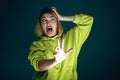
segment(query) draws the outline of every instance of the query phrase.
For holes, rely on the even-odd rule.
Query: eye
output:
[[[48,21],[45,19],[41,19],[42,24],[43,23],[46,23]]]
[[[53,22],[57,19],[55,17],[51,17],[51,21]]]

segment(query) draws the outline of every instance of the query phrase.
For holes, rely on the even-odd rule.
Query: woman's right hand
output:
[[[60,47],[60,41],[58,39],[58,44],[55,50],[56,52],[55,56],[54,54],[55,58],[55,62],[59,63],[65,60],[66,57],[72,52],[73,48],[72,48],[65,52],[64,49],[64,38],[62,41],[62,45]]]

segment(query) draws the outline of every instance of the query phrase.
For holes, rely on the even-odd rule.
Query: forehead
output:
[[[41,18],[53,17],[54,17],[54,15],[50,13],[46,13],[44,14],[43,14]]]

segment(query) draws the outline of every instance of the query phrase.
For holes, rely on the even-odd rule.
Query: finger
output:
[[[56,8],[54,7],[50,7],[51,9],[56,11]]]
[[[59,47],[58,45],[55,49],[56,52],[58,52],[60,48]]]
[[[60,42],[58,38],[58,45],[60,48]]]
[[[56,10],[56,8],[54,7],[49,7],[52,9]]]
[[[72,52],[73,48],[69,49],[66,53],[66,55],[68,55]]]
[[[62,49],[64,49],[64,39],[62,39]]]
[[[60,42],[58,38],[57,42],[56,51],[60,50]]]
[[[56,13],[57,13],[57,12],[56,8],[52,7],[51,9]]]
[[[58,14],[57,9],[55,7],[51,7],[52,10],[57,14]]]

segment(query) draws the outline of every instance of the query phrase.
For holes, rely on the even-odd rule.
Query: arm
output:
[[[59,20],[62,21],[74,21],[75,16],[63,16],[59,14],[55,7],[51,7],[54,12],[55,12],[58,17]]]
[[[38,66],[41,72],[42,71],[47,70],[55,66],[57,63],[55,60],[56,59],[49,59],[47,60],[41,60],[38,62]]]
[[[72,16],[61,16],[58,12],[55,7],[51,7],[54,12],[55,12],[58,17],[59,20],[62,21],[71,21],[76,24],[76,26],[74,30],[76,32],[72,32],[77,34],[74,35],[78,36],[77,35],[79,36],[77,37],[76,38],[77,41],[78,39],[82,41],[81,42],[79,41],[76,43],[82,43],[80,42],[84,43],[84,42],[87,38],[90,32],[93,22],[93,17],[85,14],[79,14]]]
[[[73,16],[61,16],[53,6],[54,13],[55,12],[57,15],[59,20],[62,21],[71,21],[76,24],[74,27],[69,30],[65,36],[69,41],[69,39],[74,42],[74,45],[78,46],[77,49],[78,51],[79,49],[88,37],[90,33],[93,22],[93,17],[89,15],[85,14],[77,14]],[[70,36],[72,37],[69,37]]]
[[[58,19],[61,21],[71,21],[71,23],[74,19],[74,16],[62,16]]]
[[[43,55],[47,53],[44,53],[45,51],[44,45],[43,47],[39,45],[42,45],[40,43],[35,41],[36,42],[33,42],[30,48],[30,52],[28,56],[28,60],[29,60],[31,64],[34,68],[36,71],[43,71],[48,69],[56,65],[55,58],[51,59],[47,59],[46,55]]]

